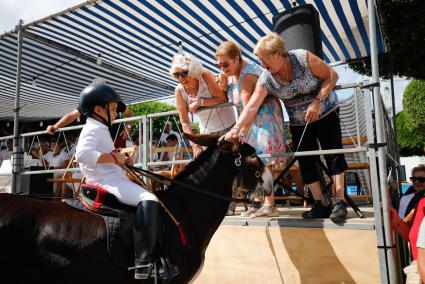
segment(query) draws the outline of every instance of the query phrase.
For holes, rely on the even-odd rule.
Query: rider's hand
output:
[[[131,167],[135,166],[134,165],[134,159],[130,157],[126,157],[126,159],[125,164]]]
[[[46,130],[47,130],[47,133],[51,135],[52,135],[56,132],[57,128],[53,125],[49,125]]]
[[[319,100],[317,100],[315,99],[308,107],[306,111],[305,120],[306,122],[310,123],[318,120],[320,114],[321,114],[323,106],[322,105]]]
[[[188,108],[189,112],[194,113],[201,104],[200,101],[200,99],[196,100],[197,101],[190,103],[192,104],[189,104]]]
[[[115,152],[111,154],[115,157],[115,161],[120,164],[125,164],[126,162],[126,156],[123,154],[119,152]]]

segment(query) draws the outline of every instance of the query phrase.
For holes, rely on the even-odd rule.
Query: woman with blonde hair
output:
[[[290,51],[286,51],[283,39],[276,33],[270,33],[259,40],[255,48],[254,52],[265,69],[258,80],[253,95],[244,109],[237,122],[230,132],[225,135],[224,139],[228,140],[237,139],[243,139],[265,98],[270,95],[283,100],[290,120],[290,130],[294,147],[300,151],[314,151],[319,149],[317,139],[320,143],[321,149],[342,149],[338,101],[333,89],[338,79],[337,73],[318,57],[306,50],[299,49]],[[347,212],[347,204],[345,200],[345,173],[347,165],[343,154],[331,154],[325,156],[326,163],[336,187],[336,200],[332,207],[323,196],[319,182],[319,174],[316,167],[317,156],[305,156],[298,159],[304,184],[308,185],[315,201],[311,210],[303,213],[303,217],[308,219],[317,218],[330,218],[335,221],[346,220]]]
[[[235,122],[234,112],[232,106],[222,107],[218,108],[198,109],[205,106],[213,106],[224,103],[228,101],[224,90],[218,85],[216,76],[210,71],[203,68],[199,60],[187,53],[179,53],[173,57],[170,73],[179,83],[175,89],[175,97],[180,120],[184,132],[192,134],[192,129],[189,117],[189,113],[196,113],[199,119],[202,133],[206,133],[222,135],[231,129]],[[190,141],[195,157],[199,155],[202,151],[202,147]]]
[[[242,58],[240,50],[236,44],[230,41],[225,41],[217,48],[215,56],[217,60],[217,65],[228,78],[227,82],[221,82],[222,86],[227,86],[227,94],[231,101],[235,104],[239,114],[241,113],[250,100],[258,79],[263,70],[260,66]],[[256,116],[252,119],[250,124],[247,124],[247,129],[250,129],[247,134],[246,141],[255,148],[258,154],[277,154],[285,152],[285,145],[283,129],[283,112],[279,101],[276,97],[268,96],[261,105]],[[260,208],[259,197],[254,204],[241,216],[250,216],[254,217],[265,216],[269,217],[274,216],[278,216],[278,212],[275,206],[274,200],[273,189],[271,189],[272,195],[264,198],[264,205]],[[263,158],[264,163],[270,165],[283,159],[275,159]]]

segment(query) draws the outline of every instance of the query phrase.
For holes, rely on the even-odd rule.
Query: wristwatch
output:
[[[320,102],[322,105],[324,103],[326,99],[318,98],[320,97],[315,97],[314,100],[316,100]]]

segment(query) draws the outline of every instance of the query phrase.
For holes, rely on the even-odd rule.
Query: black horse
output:
[[[53,202],[18,195],[0,194],[0,283],[135,283],[132,273],[116,266],[108,256],[106,249],[106,227],[102,217],[74,209],[61,202]],[[174,183],[165,191],[158,192],[157,196],[180,222],[188,243],[184,246],[177,229],[169,218],[164,218],[165,233],[162,251],[168,257],[179,267],[180,273],[172,283],[188,283],[201,267],[208,244],[226,214],[230,201],[213,197]],[[232,188],[236,186],[243,187],[251,192],[258,189],[262,177],[269,175],[266,168],[250,145],[226,142],[217,143],[217,137],[199,136],[190,139],[201,145],[209,146],[196,160],[187,165],[184,171],[174,179],[226,198],[232,197]]]

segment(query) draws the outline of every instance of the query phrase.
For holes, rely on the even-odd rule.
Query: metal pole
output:
[[[390,83],[391,89],[391,93],[392,105],[393,127],[396,140],[397,138],[396,121],[396,117],[395,100],[394,83],[394,78],[392,74],[391,75]]]
[[[384,247],[380,247],[377,249],[385,251],[386,259],[386,263],[382,263],[380,258],[381,274],[381,279],[382,283],[396,283],[397,279],[395,273],[396,269],[395,266],[393,242],[392,243],[389,212],[389,203],[387,189],[387,170],[385,157],[386,146],[381,146],[385,141],[383,117],[380,96],[378,55],[377,48],[375,9],[375,4],[373,0],[368,0],[368,11],[369,27],[370,47],[372,76],[374,104],[376,132],[376,140],[378,147],[377,151],[378,165],[378,172],[371,172],[372,176],[379,173],[379,185],[382,201],[382,216],[380,211],[374,211],[375,216],[382,217],[383,218],[382,223],[383,227],[377,227],[377,230],[383,230],[384,238],[385,242]],[[371,148],[371,152],[375,151]]]
[[[143,116],[142,120],[143,128],[143,133],[142,131],[143,139],[143,144],[142,163],[142,168],[146,170],[147,168],[148,159],[149,147],[149,143],[148,128],[147,124],[148,120],[147,116]]]
[[[142,132],[142,120],[141,118],[138,122],[138,135],[139,139],[138,148],[138,163],[141,163],[142,159],[142,147],[143,143]]]
[[[18,193],[18,174],[22,171],[23,165],[23,151],[20,145],[18,128],[19,124],[19,103],[20,97],[21,75],[22,49],[23,39],[23,32],[22,28],[23,24],[23,20],[20,20],[18,25],[16,26],[16,30],[18,33],[17,63],[16,80],[16,93],[15,97],[14,120],[13,145],[12,174],[12,193]]]

